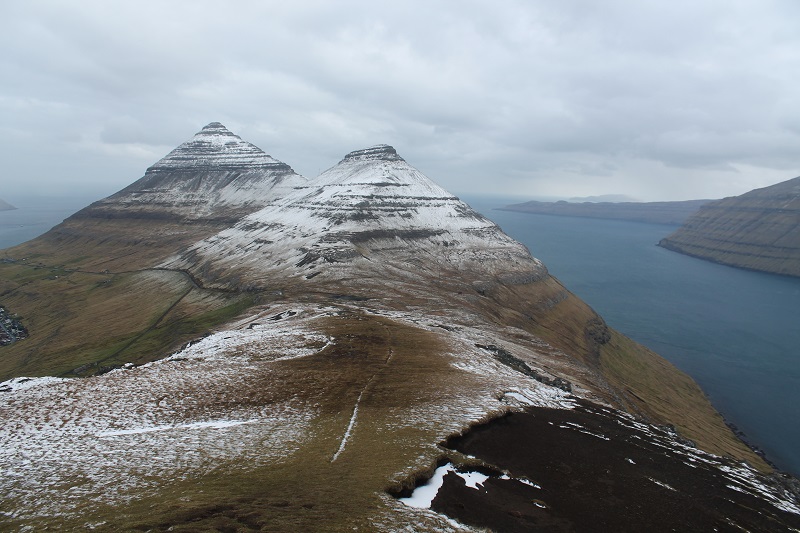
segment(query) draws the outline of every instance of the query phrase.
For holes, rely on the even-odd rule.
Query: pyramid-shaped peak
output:
[[[211,122],[205,126],[188,141],[180,145],[150,168],[147,172],[208,169],[206,170],[248,170],[258,168],[267,168],[275,170],[279,167],[291,170],[287,165],[271,157],[254,145],[241,139],[219,122]]]
[[[240,139],[240,137],[236,135],[226,128],[222,123],[218,122],[211,122],[202,128],[201,131],[196,134],[196,136],[212,136],[229,137],[237,139]]]
[[[345,156],[342,162],[355,161],[368,161],[372,160],[377,161],[403,161],[403,159],[398,155],[396,150],[391,146],[384,144],[380,144],[371,147],[351,152]]]
[[[230,133],[228,129],[221,123],[216,121],[210,123],[203,127],[201,131],[211,131],[216,130],[223,131],[229,133]]]
[[[348,153],[337,165],[319,175],[312,184],[315,189],[309,196],[319,198],[329,194],[341,197],[349,195],[355,197],[372,196],[389,197],[449,198],[456,198],[399,156],[394,148],[388,145],[382,144]]]

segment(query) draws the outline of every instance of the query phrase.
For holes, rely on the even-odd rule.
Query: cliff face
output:
[[[0,392],[8,401],[0,405],[0,480],[8,512],[0,515],[7,528],[190,530],[345,531],[448,531],[447,517],[407,506],[397,499],[446,460],[491,475],[492,496],[504,506],[512,493],[518,503],[498,511],[501,521],[464,520],[501,530],[529,530],[537,524],[559,523],[567,531],[578,517],[567,501],[582,460],[563,459],[562,451],[578,446],[586,457],[603,457],[600,483],[591,478],[585,499],[626,503],[620,507],[597,505],[589,512],[617,513],[624,522],[628,497],[637,508],[685,485],[688,494],[674,505],[708,496],[706,479],[725,480],[713,486],[713,497],[736,503],[735,524],[751,530],[797,523],[800,505],[781,483],[740,462],[748,461],[766,473],[770,468],[731,433],[696,384],[666,361],[607,327],[602,318],[558,282],[528,250],[402,159],[391,146],[381,145],[352,152],[316,179],[289,187],[269,187],[269,176],[287,169],[257,155],[257,172],[268,192],[262,206],[227,222],[216,211],[231,198],[225,183],[208,178],[251,173],[251,151],[236,164],[227,157],[213,172],[180,149],[150,169],[140,181],[70,220],[76,238],[68,244],[51,235],[9,252],[37,250],[36,256],[8,256],[0,264],[0,293],[7,311],[19,315],[29,335],[0,351]],[[480,422],[533,408],[548,409],[552,429],[513,432],[521,456],[552,470],[544,488],[533,469],[457,453],[442,444]],[[721,527],[732,519],[707,505],[703,523]],[[675,528],[698,529],[698,519],[681,515]],[[193,190],[203,207],[190,209],[183,201]],[[674,458],[669,471],[660,468],[665,449]],[[104,227],[114,235],[110,245],[99,240]],[[121,227],[132,241],[119,251]],[[200,158],[210,147],[205,141],[194,149]],[[455,505],[469,508],[472,491]]]
[[[745,194],[704,204],[697,213],[688,219],[682,227],[659,243],[662,247],[699,258],[742,268],[793,276],[800,276],[800,177],[768,187],[751,191]]]

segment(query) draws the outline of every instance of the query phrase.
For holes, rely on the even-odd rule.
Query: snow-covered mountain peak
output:
[[[361,198],[389,197],[421,200],[444,199],[457,199],[404,160],[393,147],[386,145],[378,145],[372,147],[351,152],[344,157],[338,164],[324,172],[308,185],[316,191],[306,196],[327,197],[338,197],[351,196]]]
[[[206,135],[227,136],[231,136],[240,139],[240,137],[234,134],[229,130],[221,123],[216,121],[210,123],[203,127],[197,135],[208,134]]]
[[[373,276],[372,270],[386,271],[390,264],[402,264],[400,271],[418,263],[420,257],[426,256],[425,266],[437,265],[458,270],[465,268],[491,276],[523,271],[525,279],[538,279],[547,273],[540,261],[532,258],[524,247],[506,235],[494,224],[434,182],[399,156],[394,148],[385,144],[350,153],[336,165],[279,201],[245,217],[232,227],[198,243],[172,265],[191,269],[193,265],[205,264],[207,272],[217,271],[224,277],[237,275],[235,271],[246,270],[244,277],[251,280],[269,279],[276,269],[290,275],[319,275],[320,280],[354,273],[345,273],[350,267],[358,269],[362,275]],[[325,264],[339,264],[325,269]]]
[[[212,122],[204,127],[188,141],[180,145],[148,169],[148,172],[159,172],[181,170],[193,171],[198,170],[239,170],[261,168],[291,170],[289,166],[268,155],[259,148],[250,143],[243,140],[218,122]]]
[[[391,161],[402,160],[393,147],[385,144],[380,144],[372,147],[351,152],[345,156],[342,162],[352,161],[373,160],[380,160]]]
[[[290,166],[267,155],[264,151],[234,134],[218,121],[205,126],[189,140],[180,145],[148,169],[142,178],[110,197],[94,204],[83,213],[94,216],[113,217],[162,218],[167,216],[190,220],[216,218],[232,221],[288,195],[306,184],[307,180],[293,171]]]

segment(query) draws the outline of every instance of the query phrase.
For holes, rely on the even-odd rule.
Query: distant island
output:
[[[0,200],[0,211],[5,211],[18,209],[16,207],[8,203],[1,199]]]
[[[606,194],[604,195],[577,197],[569,198],[567,201],[571,203],[579,203],[590,202],[594,203],[607,202],[619,203],[624,202],[639,202],[639,200],[630,196],[622,194]]]
[[[747,269],[800,277],[800,177],[781,183],[705,204],[676,231],[660,241],[659,245],[674,251],[719,263]]]
[[[621,220],[670,225],[681,225],[690,216],[697,212],[699,208],[712,200],[691,200],[689,201],[661,202],[588,202],[576,203],[564,201],[552,202],[529,201],[522,203],[508,205],[498,209],[503,210],[539,214]]]

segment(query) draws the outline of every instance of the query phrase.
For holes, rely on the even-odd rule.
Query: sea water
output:
[[[593,307],[614,328],[655,351],[692,376],[700,384],[718,410],[744,433],[748,441],[762,449],[779,468],[800,476],[800,279],[747,271],[700,260],[657,247],[656,243],[677,228],[672,226],[609,220],[529,214],[492,209],[515,201],[464,198],[477,210],[500,225],[505,232],[528,247],[566,287]]]
[[[8,248],[34,238],[44,233],[80,209],[90,204],[99,198],[84,196],[76,196],[72,197],[28,197],[20,199],[12,198],[17,210],[0,211],[0,249]],[[10,197],[6,201],[13,201]]]

